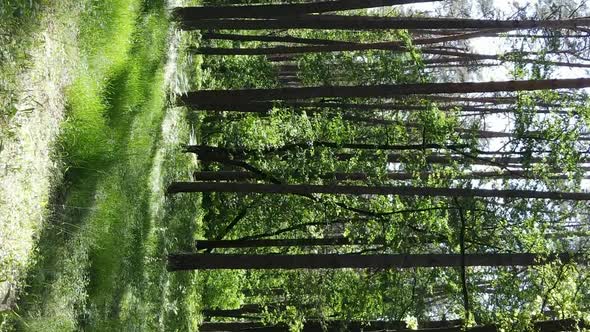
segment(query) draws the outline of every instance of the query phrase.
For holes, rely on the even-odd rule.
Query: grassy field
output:
[[[171,92],[182,90],[186,81],[176,75],[176,50],[184,37],[173,32],[170,26],[166,0],[89,0],[81,2],[65,1],[57,7],[44,2],[28,16],[44,15],[46,11],[61,18],[64,31],[74,28],[76,32],[62,64],[69,80],[61,91],[66,118],[59,125],[59,133],[51,148],[50,159],[60,163],[50,192],[38,202],[42,216],[21,225],[31,237],[23,240],[35,244],[25,265],[27,278],[19,282],[21,298],[15,311],[0,314],[0,331],[105,331],[196,330],[201,291],[199,276],[195,273],[170,274],[165,271],[165,257],[168,251],[189,250],[195,237],[201,233],[200,196],[165,197],[164,189],[171,180],[187,180],[195,167],[194,157],[180,153],[180,146],[194,136],[182,110],[171,106]]]

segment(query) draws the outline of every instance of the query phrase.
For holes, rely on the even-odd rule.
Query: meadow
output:
[[[27,84],[21,79],[36,68],[35,48],[48,48],[37,36],[50,30],[67,35],[56,35],[56,44],[64,46],[61,60],[48,57],[45,61],[55,61],[67,80],[59,91],[63,101],[62,122],[39,124],[37,129],[43,131],[45,126],[54,126],[55,135],[49,137],[47,162],[52,164],[44,178],[45,193],[30,205],[31,214],[18,214],[24,219],[15,231],[23,249],[17,252],[8,240],[1,248],[7,253],[2,262],[2,272],[20,297],[13,309],[0,314],[0,330],[23,331],[190,330],[196,327],[200,300],[197,274],[167,274],[164,261],[168,251],[187,250],[201,230],[200,196],[166,197],[164,187],[171,179],[188,178],[195,167],[195,159],[181,152],[180,145],[198,136],[198,128],[188,123],[181,109],[174,107],[174,94],[189,88],[179,67],[198,64],[199,59],[177,58],[178,48],[188,43],[188,37],[178,33],[170,25],[168,4],[165,0],[54,2],[46,1],[16,3],[0,14],[11,18],[2,29],[20,31],[20,35],[10,35],[16,46],[2,51],[14,56],[12,70],[19,64],[23,70],[10,72],[3,66],[2,73],[8,94],[2,95],[3,105],[18,105],[19,99]],[[8,126],[21,117],[18,109],[11,115],[2,113],[5,122],[3,139],[17,141],[25,139],[17,127]],[[21,169],[24,178],[34,177],[34,170]],[[30,29],[19,30],[18,26],[30,22]],[[1,204],[0,209],[8,213],[9,204]],[[41,106],[33,112],[48,112]],[[192,83],[198,85],[198,72]]]

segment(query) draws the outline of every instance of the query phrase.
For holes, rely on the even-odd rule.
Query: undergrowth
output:
[[[60,141],[60,154],[66,166],[63,184],[54,189],[50,222],[44,226],[38,240],[36,261],[30,269],[18,308],[14,313],[5,316],[5,329],[29,331],[98,331],[195,330],[200,300],[197,275],[193,273],[170,274],[165,269],[165,258],[168,251],[190,250],[194,237],[200,230],[200,195],[165,198],[165,185],[174,180],[187,180],[194,166],[193,158],[180,152],[180,143],[188,141],[191,129],[178,109],[171,108],[168,92],[165,87],[165,66],[169,50],[170,26],[165,0],[109,0],[105,1],[87,1],[80,22],[79,46],[81,63],[67,92],[67,116]]]

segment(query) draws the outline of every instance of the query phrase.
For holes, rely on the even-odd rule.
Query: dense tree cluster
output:
[[[589,110],[586,92],[590,79],[583,77],[590,64],[587,54],[590,20],[582,14],[586,7],[556,6],[550,16],[543,0],[533,14],[521,8],[512,18],[429,17],[404,11],[397,6],[423,0],[335,0],[308,2],[211,1],[202,6],[178,8],[173,11],[181,29],[200,32],[201,42],[189,51],[203,55],[205,87],[177,98],[198,126],[199,142],[184,146],[185,152],[195,154],[201,165],[192,182],[170,183],[169,193],[203,192],[209,239],[197,239],[194,252],[169,254],[169,270],[205,270],[209,292],[219,292],[218,302],[207,303],[202,331],[284,330],[321,331],[359,330],[512,331],[569,331],[586,327],[590,305],[590,275],[587,267],[590,159]],[[485,54],[470,49],[471,40],[484,37],[498,42],[507,49]],[[488,70],[506,71],[510,77],[487,81],[475,78]],[[574,70],[580,78],[558,79],[563,69]]]

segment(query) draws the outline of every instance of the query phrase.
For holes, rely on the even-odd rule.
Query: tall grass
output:
[[[55,190],[53,223],[44,228],[39,240],[37,261],[30,271],[24,296],[15,315],[11,317],[13,329],[29,331],[111,331],[188,330],[196,328],[199,297],[196,274],[168,274],[165,269],[165,255],[167,251],[190,250],[201,219],[198,195],[164,199],[164,186],[173,179],[187,179],[194,164],[192,158],[179,152],[180,140],[187,141],[190,129],[176,109],[169,117],[165,131],[173,132],[162,138],[162,125],[168,105],[168,96],[164,86],[164,68],[168,47],[169,22],[164,0],[97,0],[86,3],[88,10],[82,15],[79,41],[81,64],[73,83],[67,90],[68,112],[61,139],[62,155],[67,165],[64,184]]]

